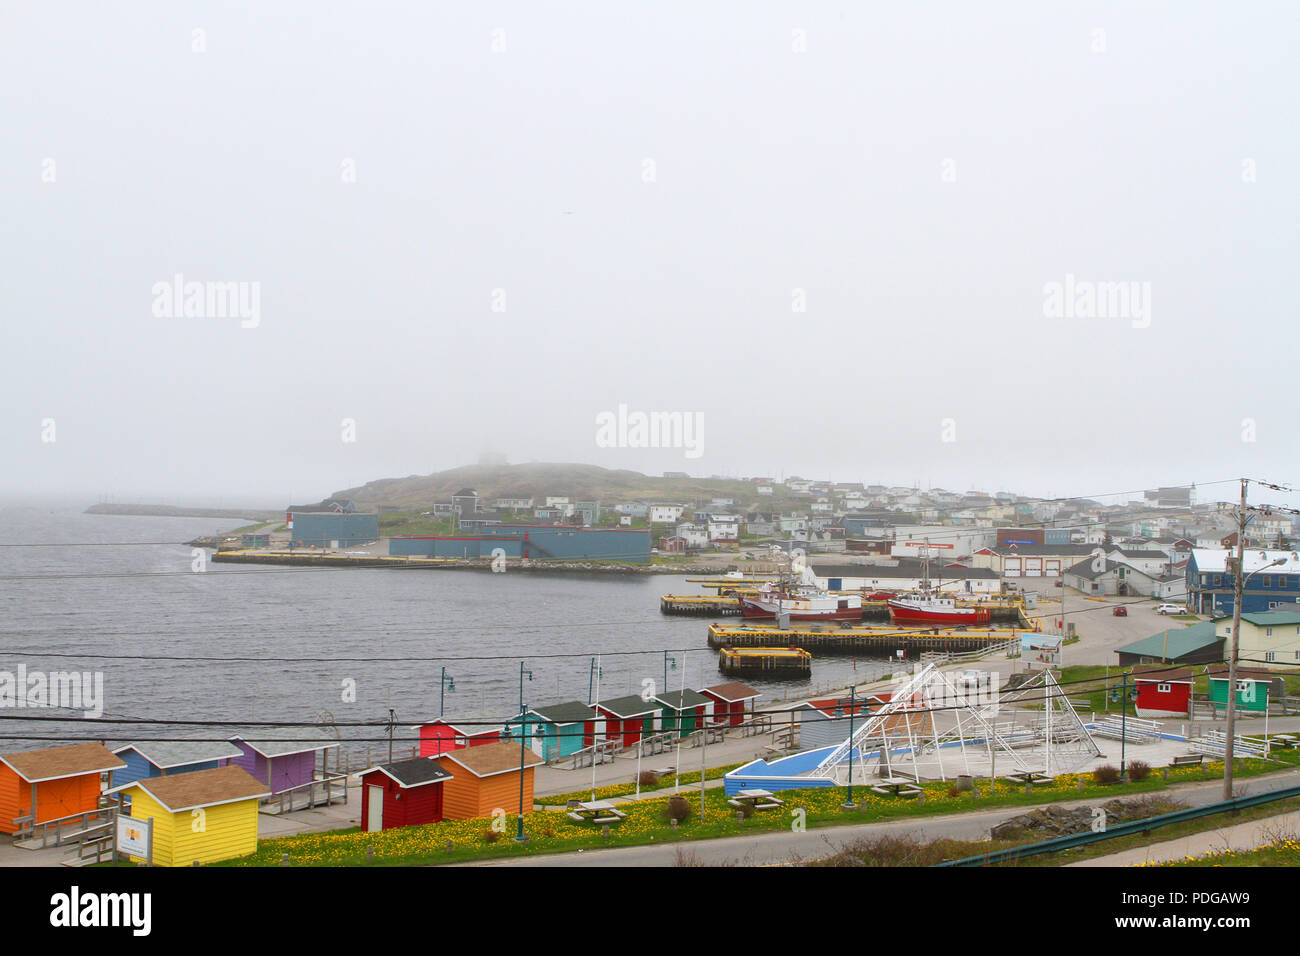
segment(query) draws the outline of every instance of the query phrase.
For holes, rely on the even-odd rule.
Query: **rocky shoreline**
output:
[[[474,570],[492,572],[492,559],[429,559],[300,552],[296,553],[235,551],[218,551],[212,557],[213,563],[230,563],[310,567],[336,567],[445,570]],[[626,575],[719,575],[735,567],[713,564],[671,565],[643,565],[610,563],[595,561],[540,561],[533,559],[511,559],[506,566],[506,573],[552,573],[557,572]],[[187,544],[196,547],[214,548],[213,538],[197,538]]]

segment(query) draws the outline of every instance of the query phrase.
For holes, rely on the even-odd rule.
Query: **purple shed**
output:
[[[241,756],[232,759],[231,763],[242,768],[259,781],[267,784],[273,795],[314,781],[318,753],[338,746],[337,742],[328,739],[313,728],[304,728],[297,739],[254,738],[249,741],[237,735],[229,739],[241,752]]]

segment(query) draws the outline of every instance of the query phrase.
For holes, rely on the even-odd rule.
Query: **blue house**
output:
[[[130,744],[114,750],[114,754],[127,764],[125,768],[113,772],[112,787],[118,787],[142,779],[216,768],[241,755],[240,749],[229,742],[199,741],[149,741]]]
[[[1262,550],[1248,547],[1244,554],[1243,569],[1246,579],[1243,594],[1243,613],[1256,613],[1274,610],[1300,610],[1300,558],[1295,551]],[[1227,558],[1236,556],[1227,550],[1194,548],[1186,566],[1188,605],[1194,612],[1213,616],[1233,614],[1235,601],[1235,577],[1228,567]]]

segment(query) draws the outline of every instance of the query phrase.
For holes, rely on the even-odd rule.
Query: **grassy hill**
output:
[[[738,508],[761,501],[764,510],[777,506],[773,496],[757,496],[755,483],[728,479],[672,478],[653,477],[629,470],[613,470],[585,464],[534,463],[511,465],[469,465],[429,475],[375,480],[359,487],[337,491],[334,496],[351,498],[361,507],[392,505],[408,510],[427,510],[435,501],[446,501],[457,491],[467,487],[475,489],[489,508],[496,497],[533,497],[540,506],[546,496],[568,496],[572,500],[599,500],[603,506],[634,500],[646,500],[688,503],[720,496],[735,498]]]

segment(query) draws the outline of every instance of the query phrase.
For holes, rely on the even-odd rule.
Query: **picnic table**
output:
[[[1004,779],[1023,784],[1028,784],[1048,782],[1054,779],[1053,775],[1041,771],[1031,770],[1025,771],[1017,771],[1004,775]]]
[[[1294,748],[1300,745],[1300,738],[1290,734],[1277,734],[1270,738],[1271,743],[1283,748]]]
[[[617,809],[615,805],[607,801],[601,800],[581,803],[567,813],[568,817],[577,823],[607,824],[620,822],[627,817],[625,813]]]
[[[778,809],[784,805],[783,801],[777,798],[770,791],[755,788],[738,791],[735,796],[727,801],[731,806],[741,809],[747,806],[751,807],[755,810],[763,810]]]
[[[899,777],[887,777],[880,780],[870,790],[883,795],[904,796],[914,796],[923,793],[922,789],[916,785],[916,781],[909,778]]]

